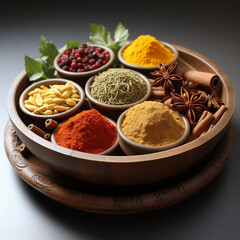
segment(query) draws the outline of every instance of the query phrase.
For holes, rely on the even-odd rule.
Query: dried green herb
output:
[[[106,71],[100,74],[94,78],[94,83],[90,86],[91,94],[95,99],[101,102],[112,105],[119,105],[130,104],[136,102],[141,99],[146,95],[147,89],[145,82],[141,77],[130,70],[126,69],[121,69],[111,68]]]

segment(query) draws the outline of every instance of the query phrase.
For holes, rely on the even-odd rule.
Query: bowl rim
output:
[[[19,106],[22,111],[33,118],[44,119],[52,118],[54,119],[63,117],[67,115],[69,115],[74,112],[84,103],[85,97],[85,93],[81,86],[75,82],[71,80],[58,78],[54,78],[50,79],[47,79],[39,81],[33,83],[24,90],[21,94],[19,100]],[[72,83],[80,95],[80,99],[78,103],[73,107],[66,111],[60,113],[48,115],[45,115],[35,114],[26,109],[24,105],[25,96],[26,96],[28,92],[41,85],[50,85],[51,82],[68,83],[66,82],[72,81]]]
[[[183,54],[187,54],[193,57],[198,59],[209,67],[214,72],[219,75],[223,86],[226,90],[226,105],[228,109],[224,114],[216,125],[208,132],[201,137],[175,148],[160,152],[147,154],[127,156],[107,156],[97,155],[85,153],[80,153],[72,155],[73,157],[83,159],[87,161],[96,162],[118,164],[126,164],[137,163],[148,161],[154,161],[156,160],[161,161],[169,157],[179,155],[194,148],[200,147],[204,144],[209,141],[213,138],[220,132],[229,124],[233,114],[235,106],[235,96],[233,88],[226,74],[215,64],[207,58],[202,55],[201,54],[187,48],[181,46],[175,45]],[[66,155],[71,155],[72,151],[63,151],[60,147],[46,140],[35,134],[29,129],[27,127],[18,114],[18,112],[15,100],[16,92],[19,87],[21,80],[27,77],[25,70],[19,73],[13,82],[9,90],[8,95],[8,105],[7,105],[9,117],[15,129],[25,133],[25,137],[29,138],[37,144],[41,141],[41,146],[44,147],[53,152],[57,152]]]
[[[185,129],[183,135],[176,141],[170,144],[162,146],[152,146],[140,144],[133,141],[126,136],[125,135],[122,130],[122,124],[126,116],[126,113],[130,110],[128,109],[122,113],[119,117],[117,122],[117,126],[118,132],[121,138],[131,146],[135,147],[136,148],[150,153],[153,152],[158,152],[174,148],[175,147],[179,146],[184,143],[187,139],[189,135],[190,131],[190,127],[189,122],[186,116],[183,115],[176,111],[171,110],[180,117],[184,123],[185,127]]]
[[[99,155],[105,155],[109,154],[113,151],[115,150],[119,143],[119,135],[117,130],[117,136],[116,140],[112,146],[104,151],[96,154],[90,153],[88,154]],[[55,138],[55,135],[56,133],[59,129],[61,125],[69,120],[69,118],[66,119],[58,124],[58,125],[54,130],[51,135],[51,142],[65,149],[67,148],[65,147],[64,147],[58,144]],[[111,119],[103,115],[106,119],[116,127],[116,131],[117,129],[117,123]],[[80,152],[82,151],[73,150],[72,151],[76,152]]]
[[[127,44],[121,47],[118,52],[118,58],[121,63],[125,66],[130,67],[128,68],[133,68],[140,71],[153,71],[159,68],[159,66],[150,66],[152,67],[144,66],[140,66],[132,64],[126,61],[125,60],[122,56],[122,54],[126,47],[128,47],[134,41],[132,41]],[[166,67],[167,67],[177,60],[179,56],[179,53],[177,49],[174,45],[167,42],[161,41],[158,42],[162,44],[166,47],[174,54],[174,56],[173,60],[166,64],[163,65]]]
[[[103,71],[108,68],[113,64],[115,58],[115,54],[113,50],[105,46],[104,46],[97,44],[86,44],[89,46],[101,47],[102,48],[109,52],[110,56],[110,58],[108,62],[100,67],[96,69],[90,71],[82,72],[71,72],[63,70],[60,68],[57,62],[57,59],[64,53],[59,53],[54,59],[53,63],[54,67],[58,73],[59,73],[64,76],[73,77],[85,77],[89,76],[94,75],[102,71]]]
[[[115,105],[103,103],[97,100],[91,95],[90,86],[94,80],[95,76],[93,76],[90,78],[88,80],[85,85],[85,92],[88,99],[96,105],[97,105],[106,109],[110,109],[121,110],[126,109],[134,105],[142,102],[148,99],[151,95],[151,83],[146,76],[136,71],[131,69],[126,69],[129,71],[131,71],[141,77],[144,81],[147,87],[147,92],[145,96],[136,102],[130,104],[120,105]],[[114,69],[113,67],[112,69]],[[118,67],[117,69],[119,69]]]

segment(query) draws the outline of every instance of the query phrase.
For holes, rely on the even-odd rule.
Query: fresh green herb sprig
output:
[[[128,39],[129,35],[128,29],[125,28],[122,23],[118,23],[118,24],[114,32],[114,39],[111,38],[111,33],[102,25],[95,24],[91,24],[89,25],[90,29],[90,34],[89,39],[86,43],[93,44],[97,44],[102,45],[108,47],[114,51],[115,55],[115,60],[113,64],[113,67],[117,67],[119,62],[118,61],[118,56],[117,58],[118,51],[121,47],[129,43]]]
[[[58,53],[58,51],[53,42],[49,41],[47,41],[45,37],[41,34],[40,40],[39,51],[42,55],[39,57],[35,59],[28,57],[30,56],[25,56],[25,69],[30,81],[35,81],[44,79],[48,78],[52,78],[56,76],[56,74],[55,70],[53,66],[53,61],[55,57]]]
[[[65,49],[75,47],[81,44],[80,43],[80,42],[74,40],[72,41],[67,42],[63,47],[58,50],[52,41],[47,41],[45,37],[42,34],[40,38],[39,51],[42,55],[39,57],[34,59],[28,56],[25,56],[25,70],[30,81],[36,81],[50,78],[54,78],[58,75],[53,65],[53,62],[55,58],[59,53],[63,53]]]
[[[25,58],[25,70],[30,81],[36,81],[50,78],[54,78],[58,75],[53,65],[53,62],[55,58],[59,53],[63,53],[67,48],[71,48],[79,46],[81,43],[75,40],[70,41],[65,44],[62,48],[58,49],[56,47],[52,41],[47,41],[45,37],[41,34],[40,40],[39,51],[42,55],[39,57],[34,59],[26,55]],[[115,60],[113,64],[114,68],[118,66],[118,60],[117,55],[118,51],[121,47],[129,42],[128,39],[129,36],[128,29],[125,28],[122,23],[118,23],[118,24],[114,32],[114,39],[111,38],[111,33],[102,25],[94,24],[90,24],[90,34],[88,43],[101,45],[106,46],[113,50],[115,53]]]
[[[69,48],[73,48],[78,46],[82,43],[81,42],[74,40],[70,41],[68,41],[65,45],[58,50],[60,54],[61,53],[64,53],[65,50]]]

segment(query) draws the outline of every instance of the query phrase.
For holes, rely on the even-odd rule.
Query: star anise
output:
[[[206,92],[201,90],[196,90],[195,93],[199,93],[200,95],[198,102],[198,103],[203,104],[206,106],[207,98],[206,99],[207,95]]]
[[[187,90],[192,94],[192,93],[196,93],[198,90],[197,91],[198,84],[190,81],[191,80],[186,79],[188,80],[184,80],[182,83],[182,87],[183,87]]]
[[[207,104],[207,108],[214,110],[217,110],[222,104],[223,106],[223,103],[221,99],[217,97],[213,94],[206,94],[206,93],[202,95],[205,100]]]
[[[205,109],[206,110],[207,110],[206,106],[203,105],[205,104],[199,103],[199,100],[201,100],[201,92],[198,92],[194,93],[190,96],[188,91],[185,88],[181,87],[180,94],[176,93],[171,93],[171,95],[173,102],[171,105],[171,106],[173,109],[183,113],[186,115],[190,123],[191,127],[194,127],[199,117]]]
[[[172,99],[170,94],[167,94],[166,96],[161,99],[161,103],[162,103],[167,106],[170,107],[172,102]]]
[[[176,74],[170,74],[173,72],[177,65],[177,62],[176,62],[174,63],[173,63],[166,69],[164,65],[160,63],[159,64],[159,70],[157,70],[151,73],[152,75],[157,76],[157,77],[152,84],[154,86],[163,86],[166,93],[173,92],[177,91],[176,90],[176,85],[184,79],[180,76]]]

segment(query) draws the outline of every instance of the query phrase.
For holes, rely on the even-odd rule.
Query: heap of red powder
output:
[[[61,125],[55,136],[55,138],[58,144],[64,147],[84,152],[91,153],[95,154],[100,153],[108,149],[116,142],[117,134],[116,126],[110,122],[102,115],[97,111],[97,110],[94,109],[90,110],[84,111],[72,117],[66,122]]]

